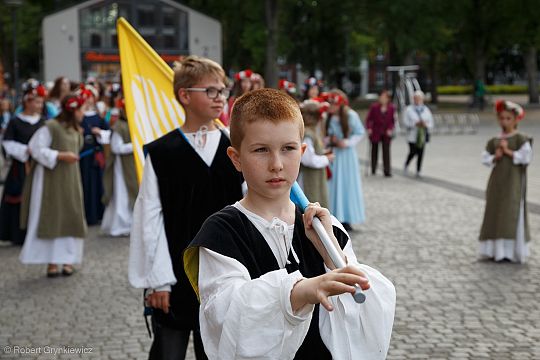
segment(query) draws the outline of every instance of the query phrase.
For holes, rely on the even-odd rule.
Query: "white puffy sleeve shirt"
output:
[[[247,269],[238,261],[205,248],[199,248],[199,289],[201,304],[199,316],[202,336],[206,353],[210,359],[293,359],[296,352],[301,345],[308,331],[314,305],[307,305],[295,314],[292,310],[290,295],[293,286],[304,276],[298,271],[289,274],[284,268],[264,274],[259,278],[252,280]],[[334,359],[385,359],[389,346],[393,322],[396,296],[393,284],[376,270],[366,265],[358,264],[349,240],[344,250],[349,263],[358,266],[367,276],[372,287],[365,292],[367,298],[364,304],[356,304],[349,293],[329,298],[334,307],[334,311],[328,312],[320,305],[319,310],[319,329],[321,337]],[[268,242],[267,234],[263,234]]]

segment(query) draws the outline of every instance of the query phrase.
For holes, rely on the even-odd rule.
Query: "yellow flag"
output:
[[[117,22],[117,28],[120,56],[123,92],[125,99],[125,105],[136,164],[136,170],[139,184],[142,178],[144,162],[143,145],[148,143],[182,125],[185,120],[185,114],[184,110],[175,98],[173,87],[173,71],[170,67],[137,32],[124,18],[119,18]]]

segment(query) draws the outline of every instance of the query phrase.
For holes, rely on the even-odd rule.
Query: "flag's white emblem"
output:
[[[131,83],[131,90],[134,102],[134,110],[130,118],[135,119],[134,124],[137,128],[135,139],[132,139],[134,151],[138,151],[139,159],[144,159],[143,150],[144,145],[165,134],[179,127],[184,123],[185,115],[183,108],[175,100],[171,100],[162,90],[157,89],[153,81],[136,73]]]

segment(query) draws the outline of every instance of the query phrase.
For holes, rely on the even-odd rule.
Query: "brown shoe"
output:
[[[51,278],[58,277],[60,274],[59,270],[57,265],[53,264],[49,264],[47,268],[47,277]]]

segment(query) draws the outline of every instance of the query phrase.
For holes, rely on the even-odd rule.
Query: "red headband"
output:
[[[235,80],[239,81],[243,79],[251,79],[252,75],[253,75],[253,71],[249,69],[245,69],[247,70],[243,70],[235,74]]]
[[[68,112],[73,112],[84,104],[85,100],[83,97],[79,96],[74,96],[76,97],[72,97],[67,100],[64,106],[64,110]]]
[[[288,81],[284,79],[281,79],[278,84],[280,89],[291,90],[295,90],[296,88],[296,87],[295,83]]]
[[[348,106],[349,104],[348,100],[346,98],[339,94],[335,93],[322,93],[320,96],[323,100],[328,102],[328,103],[337,105],[342,106]]]
[[[502,100],[497,100],[495,103],[495,109],[497,113],[498,114],[503,111],[509,111],[513,113],[516,117],[516,119],[519,123],[524,117],[525,113],[522,107],[516,103],[508,101]]]
[[[326,99],[322,97],[317,97],[310,100],[320,103],[320,106],[319,111],[321,114],[321,115],[326,112],[327,112],[330,105]]]

